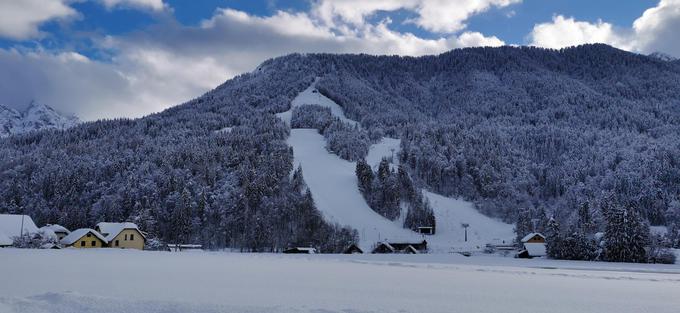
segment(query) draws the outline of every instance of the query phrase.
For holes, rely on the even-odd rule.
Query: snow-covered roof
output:
[[[10,246],[13,244],[13,240],[8,236],[1,232],[0,233],[0,246]]]
[[[71,245],[84,236],[88,233],[91,233],[106,243],[108,242],[104,236],[103,236],[98,232],[92,229],[86,228],[83,228],[75,230],[61,240],[61,244],[66,245]]]
[[[394,252],[396,249],[390,244],[386,242],[383,242],[378,245],[378,246],[383,245],[389,249],[389,250]]]
[[[529,234],[528,234],[520,240],[522,241],[520,242],[526,242],[532,238],[537,235],[545,239],[545,236],[539,233],[534,232]]]
[[[56,233],[65,233],[67,234],[71,232],[66,228],[60,225],[56,224],[48,224],[40,228],[41,230],[44,229],[49,229]]]
[[[96,228],[100,231],[102,235],[104,235],[107,241],[111,241],[121,232],[126,229],[132,229],[136,230],[145,238],[144,234],[141,231],[136,224],[128,222],[119,223],[105,222],[101,222],[96,225]]]
[[[58,240],[58,236],[56,234],[52,229],[43,227],[39,229],[39,234],[40,232],[43,238],[47,238],[55,240]]]
[[[543,243],[524,243],[524,246],[530,256],[545,256],[546,254],[546,245]]]
[[[22,229],[22,216],[23,218],[23,233],[26,234],[27,233],[32,234],[38,232],[38,228],[37,227],[30,216],[26,215],[8,214],[0,214],[0,232],[11,238],[12,237],[20,236]]]

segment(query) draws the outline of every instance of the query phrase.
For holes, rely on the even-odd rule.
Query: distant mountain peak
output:
[[[69,116],[63,115],[46,104],[35,101],[31,101],[27,108],[22,112],[0,104],[0,137],[6,137],[11,135],[23,133],[36,130],[49,129],[67,129],[81,122],[76,116]]]

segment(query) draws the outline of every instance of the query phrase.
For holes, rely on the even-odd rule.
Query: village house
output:
[[[376,245],[372,252],[374,254],[395,253],[412,254],[423,253],[427,253],[427,241],[423,240],[423,241],[419,243],[397,242],[381,242]]]
[[[32,236],[38,233],[38,229],[31,217],[27,215],[7,214],[0,214],[0,246],[12,246],[15,237],[19,237],[23,234],[24,235]]]
[[[95,230],[87,228],[83,228],[75,230],[62,239],[60,242],[64,247],[85,248],[102,248],[107,246],[107,242],[104,236]]]
[[[48,224],[40,228],[40,231],[42,231],[47,234],[51,235],[53,233],[56,238],[57,241],[60,241],[70,233],[70,231],[66,228],[60,225],[56,224]]]
[[[108,243],[108,247],[128,249],[136,249],[143,250],[144,248],[146,239],[143,233],[141,232],[136,224],[127,222],[121,223],[100,222],[96,225],[95,230],[102,234]]]
[[[315,248],[309,247],[292,247],[294,248],[289,248],[284,250],[283,253],[288,254],[314,254],[317,252]]]
[[[359,248],[356,244],[352,244],[346,248],[343,252],[345,254],[363,254],[363,250]]]
[[[540,257],[546,255],[546,240],[545,236],[539,233],[534,233],[528,234],[520,240],[524,248],[519,254],[520,257],[524,256],[529,257]]]

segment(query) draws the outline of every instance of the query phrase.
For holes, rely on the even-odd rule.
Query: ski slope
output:
[[[451,198],[427,191],[422,192],[428,200],[434,212],[437,225],[435,236],[428,240],[431,252],[474,251],[478,251],[483,249],[487,243],[511,243],[515,237],[513,225],[505,223],[482,214],[474,208],[472,203],[465,201]],[[467,230],[469,240],[465,241],[465,230],[462,225],[462,223],[470,224]]]
[[[369,149],[369,151],[365,159],[368,164],[372,167],[374,171],[377,171],[379,165],[383,158],[388,158],[388,160],[391,160],[391,168],[396,169],[399,163],[398,157],[397,155],[400,150],[400,140],[394,138],[384,137],[377,143],[372,145]]]
[[[375,243],[382,240],[410,240],[417,241],[422,240],[422,236],[402,227],[398,224],[383,217],[370,208],[358,189],[355,173],[356,163],[344,160],[334,154],[328,152],[325,147],[325,140],[316,129],[292,129],[287,143],[293,148],[295,166],[301,165],[303,170],[303,176],[317,207],[328,221],[355,228],[359,232],[361,249],[370,251],[370,247]]]
[[[342,108],[336,103],[320,93],[315,89],[316,82],[315,82],[302,92],[292,101],[290,110],[281,113],[277,113],[276,116],[283,120],[287,125],[291,126],[292,112],[293,108],[305,105],[318,105],[324,107],[330,108],[332,114],[340,119],[340,120],[353,126],[358,126],[359,123],[346,117]]]
[[[483,249],[486,243],[511,242],[514,237],[513,226],[483,215],[475,209],[472,203],[439,195],[428,191],[422,191],[432,206],[437,224],[436,235],[424,236],[403,227],[404,215],[395,221],[388,220],[371,209],[359,191],[355,174],[356,163],[344,160],[327,150],[325,139],[314,129],[292,129],[287,142],[293,148],[295,167],[299,165],[303,167],[303,176],[311,192],[316,205],[327,221],[351,227],[359,232],[361,248],[367,251],[378,241],[419,241],[426,238],[430,252],[476,251]],[[314,90],[315,83],[299,94],[292,102],[291,110],[276,114],[289,125],[293,108],[305,104],[315,104],[331,108],[331,112],[343,121],[355,125],[359,123],[347,118],[339,105]],[[383,158],[390,159],[393,170],[398,164],[397,154],[400,150],[400,140],[386,137],[370,147],[366,161],[375,171]],[[468,241],[465,241],[464,230],[461,223],[468,223]]]
[[[436,226],[436,235],[426,237],[431,252],[478,251],[483,249],[487,243],[509,243],[513,241],[514,235],[513,225],[505,223],[482,214],[474,208],[473,204],[469,202],[444,196],[431,192],[423,190],[423,194],[428,200],[435,214]],[[393,159],[393,166],[399,165],[397,156],[400,150],[400,140],[386,137],[370,147],[366,160],[375,171],[383,158]],[[465,230],[462,226],[462,222],[469,224],[468,231],[468,240],[465,242]]]

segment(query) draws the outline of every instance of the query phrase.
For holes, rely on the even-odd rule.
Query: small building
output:
[[[350,246],[346,248],[343,252],[343,254],[363,254],[363,250],[359,248],[356,244],[351,244]]]
[[[289,248],[284,250],[283,253],[288,254],[313,254],[317,253],[316,249],[311,247],[292,247],[294,248]]]
[[[38,229],[36,225],[30,216],[26,215],[10,214],[0,214],[0,233],[2,233],[11,240],[15,237],[19,237],[22,235],[28,235],[32,236],[38,233]]]
[[[523,251],[520,251],[519,255],[525,255],[529,257],[538,257],[546,255],[546,240],[545,236],[539,233],[531,233],[523,237],[521,241],[523,246]],[[527,253],[523,254],[524,250]]]
[[[66,237],[70,232],[68,229],[60,225],[56,224],[48,224],[40,228],[40,230],[46,233],[52,233],[56,236],[56,240],[59,241]]]
[[[87,228],[84,228],[75,230],[61,240],[60,242],[64,247],[85,248],[101,248],[106,247],[108,242],[106,241],[105,237],[95,230]]]
[[[420,234],[429,235],[433,235],[435,234],[435,230],[434,227],[430,226],[421,226],[423,227],[418,227],[418,231]]]
[[[407,254],[416,254],[420,253],[411,245],[408,245],[407,247],[400,251],[400,253]]]
[[[381,242],[377,244],[372,253],[376,254],[387,253],[403,253],[407,254],[422,253],[427,253],[427,241],[423,240],[423,241],[418,243],[398,242]]]
[[[114,248],[124,248],[144,250],[146,238],[136,224],[127,222],[121,223],[99,222],[94,229],[103,235],[108,243],[108,246]]]
[[[380,254],[395,253],[397,250],[390,244],[386,242],[381,242],[377,244],[377,245],[372,251],[373,254]]]

